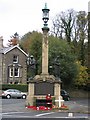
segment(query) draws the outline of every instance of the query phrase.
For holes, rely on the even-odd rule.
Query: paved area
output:
[[[69,107],[69,110],[60,110],[54,111],[56,110],[52,111],[53,110],[49,111],[37,111],[29,109],[26,109],[25,106],[25,100],[23,99],[3,99],[2,102],[2,112],[3,118],[2,120],[9,120],[7,119],[3,119],[5,118],[18,118],[16,119],[21,118],[28,118],[24,120],[27,120],[29,118],[35,118],[33,119],[38,118],[36,119],[41,118],[53,118],[51,119],[56,118],[54,119],[59,118],[60,118],[59,120],[62,118],[63,120],[63,118],[67,118],[67,117],[69,118],[67,119],[72,118],[68,116],[70,114],[68,113],[73,113],[73,118],[78,118],[78,120],[81,118],[84,118],[84,120],[90,120],[88,119],[87,119],[89,115],[89,113],[88,115],[89,111],[88,101],[87,99],[83,99],[79,100],[81,99],[77,100],[79,99],[75,100],[75,99],[69,101],[65,101],[65,103],[63,103]],[[14,119],[10,119],[12,120]]]
[[[2,105],[1,109],[2,107],[2,112],[11,112],[9,111],[13,112],[16,111],[20,112],[24,112],[25,110],[25,112],[29,110],[30,112],[30,109],[26,109],[25,106],[25,100],[23,99],[3,99],[2,102],[0,98],[0,102],[3,104],[0,104],[1,107]],[[69,107],[69,108],[70,109],[65,112],[70,112],[85,113],[90,113],[89,103],[88,99],[78,99],[80,100],[76,99],[76,101],[74,98],[73,100],[67,101],[66,101],[63,103]]]
[[[83,105],[85,104],[79,103],[79,101],[75,102],[77,101],[73,101],[67,102],[66,100],[65,105],[67,105],[69,108],[70,109],[66,112],[70,112],[83,113],[89,113],[90,111],[89,112],[90,109],[87,101],[87,104]]]

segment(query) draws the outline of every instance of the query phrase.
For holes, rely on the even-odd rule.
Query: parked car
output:
[[[8,98],[6,99],[15,98],[19,98],[26,99],[27,94],[16,89],[9,89],[2,92],[2,98]]]
[[[71,100],[70,99],[69,93],[64,90],[61,90],[61,95],[63,98],[63,100],[67,101]]]

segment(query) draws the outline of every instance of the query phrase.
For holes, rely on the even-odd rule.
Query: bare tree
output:
[[[53,33],[56,37],[60,37],[62,40],[62,38],[66,39],[68,43],[70,43],[72,38],[71,39],[72,35],[72,31],[74,30],[72,30],[74,25],[75,19],[75,11],[72,9],[68,10],[66,12],[62,12],[56,16],[56,17],[53,21],[53,25],[51,33],[52,31],[52,35]]]

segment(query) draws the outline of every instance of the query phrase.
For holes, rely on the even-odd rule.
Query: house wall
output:
[[[0,53],[0,84],[2,84],[2,53]]]
[[[2,84],[2,78],[3,80],[2,75],[2,55],[3,43],[3,36],[0,36],[0,84]],[[0,87],[1,87],[1,86],[0,85]]]
[[[3,48],[3,36],[0,36],[0,49]]]
[[[26,55],[21,52],[18,48],[15,48],[5,54],[3,58],[3,83],[9,83],[11,81],[17,81],[22,83],[26,83],[27,81],[27,71],[26,58],[27,58]],[[19,60],[18,58],[18,64],[21,65],[20,68],[20,77],[19,78],[17,77],[18,78],[15,77],[11,78],[13,77],[9,77],[9,66],[12,65],[13,65],[13,55],[18,55]],[[16,62],[15,64],[17,64]]]

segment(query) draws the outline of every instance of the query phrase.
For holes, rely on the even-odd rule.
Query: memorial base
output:
[[[61,85],[61,80],[52,75],[46,74],[45,75],[41,74],[42,75],[37,75],[33,78],[35,79],[30,80],[28,84],[28,95],[26,101],[26,105],[29,106],[27,105],[33,106],[40,107],[38,106],[43,106],[48,108],[52,108],[52,105],[55,105],[59,106],[59,102],[55,102],[55,100],[56,100],[60,97],[58,96],[62,96],[60,95]],[[47,94],[50,94],[52,99],[51,101],[47,102],[46,97]],[[50,104],[47,104],[48,103]]]

